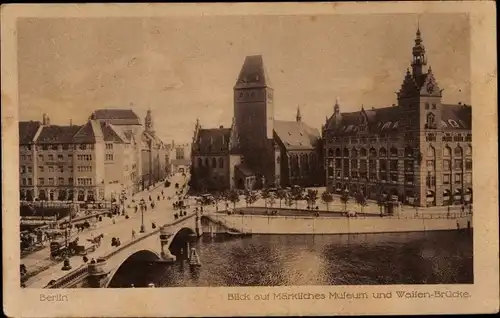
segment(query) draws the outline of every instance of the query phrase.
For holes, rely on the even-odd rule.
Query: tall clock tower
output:
[[[256,173],[261,174],[267,178],[271,177],[266,171],[268,166],[273,164],[268,162],[273,145],[274,117],[274,92],[271,86],[270,80],[264,66],[262,55],[246,56],[234,88],[234,105],[235,123],[239,132],[241,150],[246,162],[254,169]]]

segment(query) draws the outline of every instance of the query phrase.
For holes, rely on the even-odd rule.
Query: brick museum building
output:
[[[320,132],[304,123],[299,108],[294,121],[275,120],[274,115],[274,92],[261,55],[246,57],[234,88],[234,116],[231,126],[208,129],[204,127],[197,121],[192,142],[191,160],[192,164],[192,186],[199,190],[209,190],[235,188],[243,189],[297,185],[310,186],[323,183],[324,176],[321,152],[322,150]]]
[[[371,198],[375,198],[379,195],[386,195],[392,200],[420,206],[439,206],[472,202],[472,115],[471,106],[460,103],[456,104],[442,104],[442,91],[431,68],[427,66],[427,58],[420,31],[418,29],[412,53],[411,69],[407,70],[397,96],[397,105],[383,108],[371,108],[361,107],[361,111],[344,113],[337,101],[334,107],[334,113],[326,122],[323,128],[326,182],[329,190],[338,193],[347,190],[351,193],[360,192]]]

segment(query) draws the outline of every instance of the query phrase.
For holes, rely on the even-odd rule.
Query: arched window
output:
[[[390,150],[390,156],[393,157],[397,157],[398,155],[398,153],[397,148],[393,147],[391,147]]]
[[[205,160],[205,166],[208,167],[209,167],[209,159],[207,158],[205,158],[204,162]]]
[[[431,146],[430,145],[427,149],[427,156],[430,157],[434,157],[435,155],[435,149]]]
[[[379,152],[379,156],[382,157],[387,157],[387,150],[383,147],[381,148],[380,148]]]
[[[329,157],[333,157],[334,153],[333,149],[329,149],[328,151],[328,155]]]
[[[466,148],[466,154],[467,156],[471,156],[472,154],[472,148],[469,144]]]
[[[372,157],[377,157],[377,153],[376,149],[372,148],[370,148],[369,152],[369,156]]]
[[[203,165],[202,159],[201,158],[197,158],[197,166],[200,167]]]
[[[349,150],[346,148],[344,148],[343,152],[343,156],[346,157],[350,156],[349,155]]]
[[[432,113],[428,113],[427,116],[426,124],[427,128],[436,128],[436,122],[435,115]]]
[[[341,157],[341,151],[338,147],[335,151],[335,157]]]
[[[219,168],[223,168],[224,166],[224,162],[223,158],[219,158]]]
[[[443,149],[443,156],[446,157],[450,157],[451,155],[451,148],[447,146],[446,145]]]
[[[462,156],[463,152],[461,147],[459,146],[457,146],[454,150],[454,155],[459,157]]]
[[[87,201],[95,201],[94,195],[94,191],[92,190],[88,190],[87,193]]]
[[[351,156],[354,157],[358,157],[358,150],[354,148],[351,150]]]
[[[84,201],[85,199],[85,194],[84,190],[79,190],[77,200],[80,201]]]
[[[367,150],[365,148],[361,148],[360,151],[360,156],[362,157],[366,157],[367,155]]]
[[[217,163],[216,158],[212,158],[212,168],[217,168]]]

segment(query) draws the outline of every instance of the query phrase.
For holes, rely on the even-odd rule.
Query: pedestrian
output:
[[[134,229],[132,231],[132,240],[134,240],[136,236],[136,233]]]
[[[116,224],[115,219],[116,218],[112,218],[112,223],[115,224]]]

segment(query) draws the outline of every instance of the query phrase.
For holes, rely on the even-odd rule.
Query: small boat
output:
[[[199,267],[201,266],[201,262],[195,248],[191,248],[190,258],[189,261],[189,265],[192,267]]]

